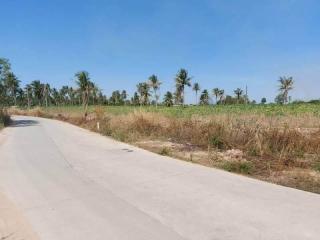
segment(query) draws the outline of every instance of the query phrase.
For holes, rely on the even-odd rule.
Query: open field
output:
[[[36,108],[29,111],[25,110],[11,109],[11,113],[40,116],[60,119],[93,130],[122,141],[130,143],[163,155],[167,155],[211,167],[221,168],[225,170],[242,174],[283,185],[313,192],[320,193],[320,105],[314,104],[293,104],[289,105],[273,105],[203,106],[174,107],[170,108],[164,107],[100,106],[91,106],[87,118],[83,117],[82,108],[69,106],[63,107]]]

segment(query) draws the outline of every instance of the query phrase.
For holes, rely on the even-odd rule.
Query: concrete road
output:
[[[182,239],[217,240],[240,239],[293,240],[320,239],[320,195],[274,185],[252,179],[154,154],[113,140],[63,122],[53,120],[29,117],[14,117],[14,125],[0,132],[0,189],[22,212],[41,239],[50,240],[111,240],[115,239],[124,240],[177,240]]]

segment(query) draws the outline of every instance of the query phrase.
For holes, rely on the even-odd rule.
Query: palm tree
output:
[[[4,79],[6,75],[10,72],[11,69],[11,65],[8,59],[2,58],[0,58],[0,81]]]
[[[39,105],[41,104],[42,94],[42,85],[40,81],[39,80],[36,80],[32,81],[30,85],[32,86],[33,95],[36,100],[37,100],[37,104]]]
[[[150,87],[148,83],[144,82],[137,84],[137,90],[140,95],[140,106],[143,105],[145,105],[149,103],[150,89]]]
[[[220,104],[222,104],[224,96],[224,90],[222,89],[220,90],[219,91],[219,100]]]
[[[84,114],[85,118],[87,116],[88,104],[89,100],[90,92],[93,86],[93,84],[90,80],[89,73],[85,71],[80,71],[75,74],[76,79],[77,77],[76,83],[78,86],[82,96],[82,102],[84,109]]]
[[[196,95],[196,104],[198,104],[198,90],[199,92],[201,88],[200,87],[199,83],[194,83],[193,87],[193,91],[195,91]]]
[[[280,79],[278,80],[280,83],[279,90],[283,96],[283,99],[284,103],[288,103],[288,95],[289,91],[293,89],[293,87],[294,81],[292,77],[287,77],[283,76],[285,77],[280,77]]]
[[[149,78],[149,86],[153,89],[154,95],[156,106],[156,108],[158,104],[158,100],[160,96],[158,95],[157,94],[157,90],[161,89],[160,88],[161,83],[162,84],[158,79],[159,78],[155,75],[151,75]]]
[[[200,104],[203,105],[207,105],[209,104],[209,100],[210,100],[209,94],[207,89],[204,89],[200,97]]]
[[[32,86],[29,84],[28,83],[25,87],[25,91],[27,99],[28,110],[29,108],[30,110],[31,104],[32,90]]]
[[[166,91],[168,92],[164,95],[164,103],[167,107],[171,107],[173,104],[173,95],[170,91]]]
[[[239,88],[235,89],[237,90],[234,90],[235,95],[236,94],[237,98],[237,102],[238,104],[243,93],[243,90]]]
[[[180,69],[176,75],[175,79],[176,85],[176,96],[179,102],[180,101],[184,106],[185,90],[185,86],[191,87],[191,80],[192,78],[188,76],[188,71],[184,69]]]
[[[42,94],[44,98],[46,108],[47,106],[48,108],[48,98],[50,94],[51,91],[50,86],[49,84],[43,84],[43,94]]]
[[[218,102],[218,98],[220,95],[220,91],[222,91],[218,88],[214,88],[212,91],[214,96],[215,96],[216,100],[216,105]]]
[[[4,81],[5,88],[9,91],[12,98],[13,98],[14,104],[15,105],[17,104],[16,97],[17,89],[18,91],[20,81],[18,79],[15,75],[14,73],[10,72],[6,74]]]

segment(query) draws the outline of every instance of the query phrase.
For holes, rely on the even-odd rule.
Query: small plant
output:
[[[166,148],[168,147],[164,147],[160,150],[159,154],[165,156],[169,156],[170,154],[170,149]]]
[[[253,169],[253,165],[252,163],[248,161],[243,161],[244,160],[240,161],[225,161],[219,166],[223,169],[230,172],[234,172],[244,174],[250,175],[251,174]]]
[[[224,143],[220,137],[218,136],[211,136],[209,140],[209,144],[219,149],[223,149],[224,147]]]
[[[313,164],[313,169],[316,171],[320,172],[320,161],[317,162]]]

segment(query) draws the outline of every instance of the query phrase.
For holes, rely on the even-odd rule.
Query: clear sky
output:
[[[277,79],[283,75],[293,76],[296,82],[292,95],[294,99],[320,98],[320,0],[160,0],[156,1],[142,0],[5,0],[1,2],[0,41],[0,57],[10,58],[13,69],[23,84],[36,79],[49,83],[53,86],[74,85],[74,73],[80,70],[87,70],[93,79],[108,96],[115,89],[127,89],[131,95],[139,82],[144,81],[152,74],[156,74],[163,83],[161,92],[174,89],[174,76],[179,68],[186,68],[203,89],[223,88],[229,94],[233,94],[233,90],[238,87],[244,88],[248,85],[250,98],[259,101],[263,97],[273,101],[277,91]],[[194,102],[194,94],[188,89],[187,102]]]

